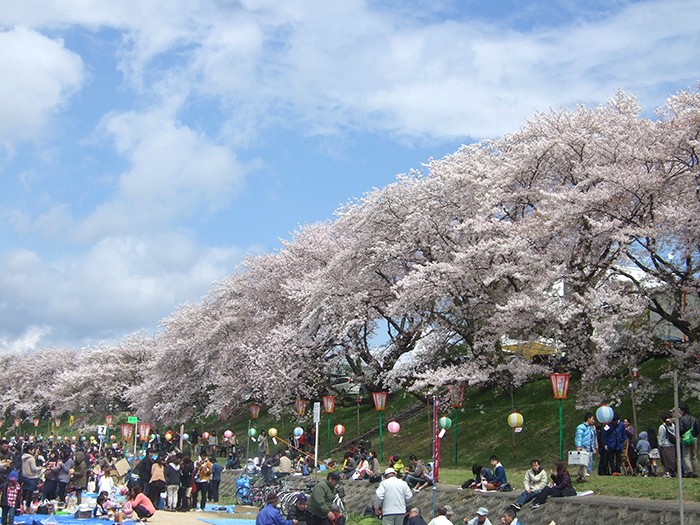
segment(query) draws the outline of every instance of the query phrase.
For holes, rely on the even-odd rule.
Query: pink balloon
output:
[[[388,423],[388,431],[393,434],[397,434],[400,430],[400,425],[397,421],[392,421]]]
[[[233,436],[233,432],[230,430],[226,430],[224,433],[224,437],[227,438],[227,439],[232,437]]]

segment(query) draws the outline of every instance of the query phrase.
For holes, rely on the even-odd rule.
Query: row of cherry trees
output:
[[[514,387],[554,369],[580,372],[583,382],[578,402],[587,406],[619,395],[629,368],[657,355],[665,355],[688,376],[686,395],[696,395],[700,330],[699,272],[700,224],[700,169],[698,162],[700,127],[700,93],[691,90],[672,97],[653,120],[642,118],[636,100],[620,92],[604,106],[538,114],[517,133],[466,147],[426,166],[426,173],[410,173],[340,209],[335,220],[303,227],[275,253],[249,258],[236,273],[215,285],[200,303],[183,305],[165,320],[156,336],[132,335],[115,346],[84,351],[56,350],[2,357],[7,374],[30,386],[7,390],[0,406],[6,413],[71,412],[111,405],[131,408],[147,419],[175,422],[200,414],[226,414],[254,398],[279,411],[299,397],[315,397],[327,389],[329,375],[343,369],[373,388],[400,387],[423,393],[449,384]],[[555,355],[535,360],[504,350],[503,337],[522,341],[547,339],[561,350]],[[663,327],[672,327],[686,342],[668,346],[657,342]]]

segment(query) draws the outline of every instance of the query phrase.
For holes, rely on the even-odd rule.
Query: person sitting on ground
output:
[[[389,467],[394,469],[398,478],[402,478],[406,472],[406,468],[399,455],[394,455],[390,457]]]
[[[138,518],[144,521],[148,518],[152,517],[155,514],[156,510],[151,501],[142,491],[140,485],[135,485],[131,490],[131,504],[133,512],[137,514]]]
[[[344,460],[342,468],[342,474],[345,479],[350,479],[355,471],[357,466],[357,464],[353,457],[351,452],[346,452],[344,456]]]
[[[426,463],[425,477],[423,483],[418,483],[414,489],[415,492],[419,492],[425,488],[429,487],[434,485],[434,480],[432,463]]]
[[[573,488],[570,475],[568,472],[566,464],[562,461],[557,460],[551,472],[552,481],[549,486],[545,487],[536,497],[532,506],[533,509],[539,508],[545,502],[549,496],[556,497],[576,496],[576,492]]]
[[[421,515],[420,509],[418,507],[414,507],[410,509],[405,525],[427,525],[425,521]]]
[[[368,465],[367,476],[370,482],[380,482],[382,475],[381,468],[378,460],[376,451],[370,451],[368,454]],[[398,478],[398,472],[397,475]]]
[[[511,506],[517,510],[520,510],[523,505],[536,497],[547,485],[547,473],[542,468],[539,460],[534,458],[531,462],[531,468],[526,472],[524,480],[524,490],[519,496],[515,503]]]
[[[242,468],[241,467],[240,460],[236,454],[230,453],[224,467],[224,469],[229,470],[233,470]]]
[[[453,525],[451,521],[447,518],[447,509],[443,506],[441,506],[436,509],[437,516],[428,523],[428,525]]]
[[[300,493],[297,497],[294,505],[290,507],[290,508],[287,514],[287,520],[296,520],[297,522],[305,525],[308,521],[309,512],[307,508],[308,497],[304,493]]]
[[[508,483],[507,480],[506,471],[496,455],[492,455],[490,460],[493,470],[493,474],[491,480],[482,481],[482,489],[487,490],[495,490]]]
[[[411,465],[408,472],[405,477],[405,480],[411,488],[413,488],[420,484],[424,483],[426,476],[425,477],[426,468],[423,462],[419,461],[415,455],[411,455],[409,458]]]
[[[484,507],[479,507],[476,512],[476,516],[471,519],[467,517],[464,518],[463,521],[466,525],[492,525],[488,517],[489,513],[488,509]]]
[[[110,510],[104,504],[108,501],[108,497],[106,492],[102,492],[97,496],[96,504],[93,510],[92,517],[95,518],[110,519],[111,517]]]
[[[642,431],[639,435],[639,438],[636,445],[637,458],[636,467],[637,472],[642,476],[647,477],[650,460],[650,456],[649,455],[651,448],[650,444],[648,440],[648,435],[646,431]]]
[[[464,489],[470,488],[473,489],[477,489],[481,488],[484,480],[488,481],[492,479],[492,475],[491,471],[487,468],[477,464],[473,464],[472,468],[472,472],[475,477],[467,480],[462,484],[461,488]]]

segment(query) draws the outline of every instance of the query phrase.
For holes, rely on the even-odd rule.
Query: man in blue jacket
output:
[[[627,441],[627,435],[624,423],[620,421],[619,415],[615,414],[612,421],[604,428],[604,440],[609,462],[610,469],[613,475],[621,475],[621,453],[624,448]]]
[[[596,436],[594,415],[588,411],[584,416],[583,422],[577,426],[575,436],[575,445],[577,451],[586,451],[590,453],[588,465],[579,465],[577,482],[586,482],[585,476],[590,476],[593,465],[593,456],[597,451],[597,440]]]
[[[276,493],[269,493],[266,499],[266,506],[258,512],[256,519],[256,525],[298,525],[298,520],[285,520],[277,506],[279,500]]]

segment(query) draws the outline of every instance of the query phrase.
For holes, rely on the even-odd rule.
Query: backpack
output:
[[[695,437],[693,436],[692,429],[688,429],[682,436],[682,444],[685,445],[691,445],[695,442]]]

